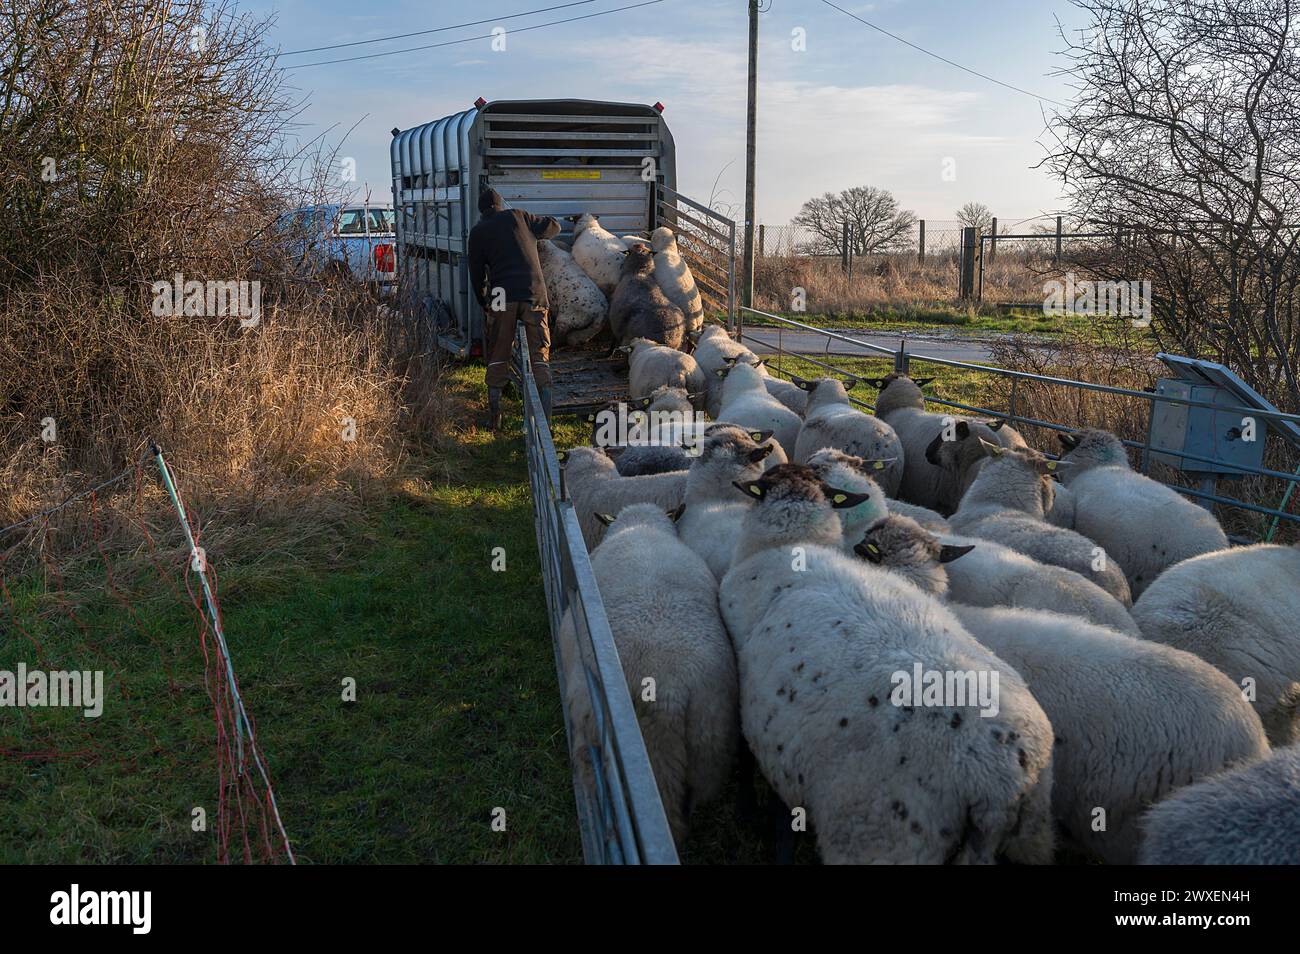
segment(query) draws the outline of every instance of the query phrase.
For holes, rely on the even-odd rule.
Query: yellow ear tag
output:
[[[868,544],[867,548],[871,553],[875,554],[879,554],[879,549],[876,545],[872,544]]]
[[[885,465],[884,461],[878,460],[874,462],[874,469],[878,470],[883,469]]]
[[[1057,465],[1057,461],[1049,460],[1047,463],[1047,471],[1054,471]]]
[[[749,490],[754,496],[758,497],[762,497],[762,490],[758,485],[752,484],[749,486]]]
[[[847,500],[846,495],[842,494],[835,494],[833,498],[833,503],[841,503]]]
[[[756,431],[754,432],[750,432],[750,436],[754,441],[758,442],[762,440],[762,436],[760,432]]]

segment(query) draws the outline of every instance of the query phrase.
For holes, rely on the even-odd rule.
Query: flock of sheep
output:
[[[720,795],[735,770],[751,793],[754,764],[794,819],[805,816],[823,862],[1052,862],[1060,850],[1111,863],[1300,863],[1300,546],[1231,546],[1212,514],[1133,469],[1117,437],[1094,429],[1062,434],[1059,460],[1032,449],[1010,425],[926,411],[921,381],[899,373],[869,382],[880,390],[874,416],[856,409],[839,379],[777,381],[756,356],[716,326],[693,335],[693,354],[655,335],[620,335],[629,357],[629,406],[644,427],[633,447],[582,446],[563,453],[565,487],[581,525],[672,832],[681,845],[694,807]],[[593,723],[569,617],[561,635],[578,766],[589,776]]]
[[[681,347],[689,335],[698,332],[703,322],[703,303],[691,272],[679,251],[672,231],[666,227],[655,228],[648,240],[634,235],[619,237],[606,230],[590,212],[576,219],[572,246],[551,239],[538,242],[538,255],[546,284],[556,344],[581,344],[591,340],[608,326],[617,346],[639,336],[676,348]]]

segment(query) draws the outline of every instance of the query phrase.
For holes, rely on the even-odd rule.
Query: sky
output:
[[[445,0],[357,4],[352,0],[242,0],[240,9],[256,17],[274,17],[268,39],[284,53],[277,61],[290,87],[304,102],[300,132],[304,139],[322,135],[356,163],[358,186],[377,198],[390,198],[389,145],[392,127],[408,128],[469,107],[476,98],[583,98],[663,104],[677,147],[678,190],[697,199],[733,204],[740,219],[744,192],[747,28],[747,0],[673,0],[532,31],[520,28],[626,6],[639,0],[601,0],[527,16],[509,17],[572,0]],[[983,202],[1006,225],[1059,209],[1059,185],[1045,169],[1034,169],[1046,153],[1048,117],[1058,107],[961,71],[860,24],[820,0],[762,0],[768,11],[760,15],[757,220],[768,225],[785,225],[808,197],[863,184],[887,189],[921,219],[945,221],[967,201]],[[1077,24],[1079,15],[1067,0],[834,0],[836,5],[930,51],[1045,98],[1069,101],[1059,26]],[[489,35],[496,24],[505,28],[504,49],[493,50],[491,38],[370,59],[289,69],[296,65]],[[291,52],[483,20],[489,23],[404,39],[308,53]]]

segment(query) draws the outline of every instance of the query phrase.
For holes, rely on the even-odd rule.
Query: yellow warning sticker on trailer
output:
[[[601,180],[601,170],[593,170],[567,169],[565,170],[544,170],[541,174],[542,179],[571,180]]]

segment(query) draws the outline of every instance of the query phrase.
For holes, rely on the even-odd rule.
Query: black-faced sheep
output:
[[[1050,810],[1052,726],[1015,671],[975,642],[946,608],[911,585],[853,559],[840,550],[840,525],[825,494],[852,507],[854,496],[823,486],[807,468],[788,464],[743,487],[757,502],[746,516],[735,559],[720,588],[720,605],[738,657],[743,732],[765,777],[789,806],[807,809],[822,860],[828,863],[990,863],[1000,859],[1039,864],[1052,860],[1053,836]],[[915,681],[933,689],[936,675],[942,692],[909,694]]]
[[[1227,537],[1212,514],[1159,482],[1131,470],[1125,448],[1115,435],[1099,430],[1085,430],[1076,435],[1058,434],[1065,451],[1062,459],[1071,465],[1060,477],[1075,497],[1075,530],[1099,543],[1123,567],[1135,599],[1167,568],[1189,558],[1229,547]]]

